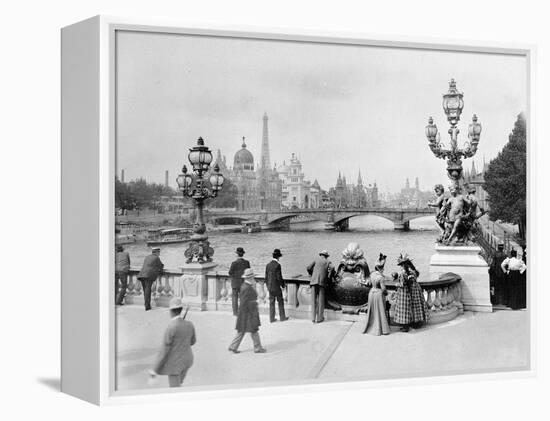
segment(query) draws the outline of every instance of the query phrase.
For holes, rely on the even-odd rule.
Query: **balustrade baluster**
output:
[[[127,295],[135,295],[135,290],[134,292],[135,284],[134,276],[133,274],[129,274],[128,276],[128,280]]]
[[[441,301],[442,309],[446,309],[448,304],[447,293],[447,288],[445,287],[441,289]]]
[[[432,310],[434,303],[433,305],[432,295],[433,289],[428,289],[427,292],[427,297],[426,302],[429,310]]]
[[[436,289],[435,292],[434,305],[434,309],[435,311],[439,311],[441,309],[440,290],[441,289]]]
[[[230,283],[231,282],[230,280],[226,280],[225,282],[227,293],[227,300],[231,302],[232,302],[233,290]]]
[[[221,281],[222,286],[220,290],[220,300],[227,301],[229,294],[228,288],[227,286],[227,282],[225,278],[222,278]]]
[[[135,295],[141,295],[142,291],[142,285],[138,278],[137,280],[136,278],[135,287]]]
[[[453,285],[450,285],[447,289],[447,305],[450,306],[454,305],[454,290]]]
[[[157,297],[161,295],[164,289],[162,283],[163,279],[165,279],[165,277],[164,275],[160,275],[156,280],[156,286],[155,291],[156,289],[156,294],[155,296]]]
[[[165,287],[164,291],[166,296],[173,296],[173,288],[174,276],[172,275],[167,275],[166,278]]]
[[[261,281],[259,282],[257,282],[256,287],[259,299],[262,304],[266,302],[266,295],[265,282]]]

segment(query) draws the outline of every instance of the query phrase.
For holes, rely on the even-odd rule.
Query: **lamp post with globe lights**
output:
[[[208,147],[204,145],[203,137],[199,137],[197,141],[197,145],[189,150],[188,158],[192,168],[193,174],[189,174],[186,165],[183,165],[182,172],[176,179],[178,186],[184,197],[192,198],[195,202],[197,213],[193,233],[189,246],[185,252],[186,260],[186,264],[195,261],[199,263],[211,262],[214,251],[210,246],[206,232],[203,213],[204,205],[204,201],[209,198],[215,198],[222,188],[224,180],[223,175],[219,172],[219,168],[216,164],[209,178],[210,189],[206,184],[205,176],[209,170],[212,159],[212,154]]]
[[[448,92],[443,95],[443,109],[451,126],[448,131],[450,138],[450,147],[446,148],[444,144],[440,142],[440,135],[432,117],[429,118],[425,131],[429,144],[430,149],[437,158],[447,159],[447,173],[455,188],[459,188],[463,170],[462,163],[462,158],[468,158],[472,157],[476,154],[479,142],[482,127],[478,120],[477,116],[474,114],[468,129],[468,140],[461,150],[458,146],[458,135],[460,131],[457,126],[464,106],[463,94],[457,90],[455,80],[451,79]]]

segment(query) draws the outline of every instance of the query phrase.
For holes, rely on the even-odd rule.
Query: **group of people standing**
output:
[[[180,298],[173,298],[169,305],[170,321],[164,334],[160,351],[149,377],[154,378],[158,375],[167,375],[170,387],[177,387],[182,384],[189,369],[193,363],[193,353],[191,348],[196,342],[196,332],[192,322],[185,320],[188,308],[184,311],[184,304]],[[237,333],[227,349],[233,353],[240,353],[238,349],[247,332],[251,334],[255,353],[265,353],[267,349],[262,346],[259,334],[260,319],[258,306],[255,275],[249,261],[244,258],[245,250],[239,246],[235,252],[237,257],[228,270],[231,280],[233,314],[236,318],[235,328]],[[408,255],[400,255],[397,263],[401,268],[401,272],[394,274],[397,286],[394,321],[401,325],[401,330],[407,332],[411,326],[416,327],[428,320],[429,312],[417,279],[419,274]],[[383,271],[383,264],[378,264],[368,279],[366,285],[371,287],[368,300],[366,323],[364,333],[376,335],[390,334],[389,317],[386,297],[387,293]],[[335,268],[329,260],[329,253],[323,249],[319,254],[306,268],[310,276],[311,304],[311,318],[313,323],[320,323],[324,321],[325,300],[325,290],[335,273]],[[269,294],[269,317],[270,323],[289,320],[285,312],[283,294],[285,285],[279,260],[282,256],[280,249],[275,249],[272,254],[272,259],[265,267],[265,281]],[[163,270],[164,265],[160,259],[160,248],[154,247],[151,254],[145,258],[142,268],[138,276],[144,290],[145,310],[151,310],[151,286]],[[116,258],[116,304],[122,306],[127,287],[128,273],[130,269],[130,257],[122,246],[118,246]],[[275,301],[278,306],[279,319],[276,318]],[[509,268],[514,267],[514,262],[509,262]]]
[[[489,270],[492,294],[492,304],[499,304],[507,306],[514,310],[522,309],[526,308],[527,287],[526,282],[526,262],[522,259],[518,257],[516,250],[511,250],[508,257],[504,251],[504,244],[497,245],[497,250],[494,254]]]
[[[233,353],[240,353],[238,349],[246,333],[251,333],[255,353],[265,353],[266,349],[262,346],[259,334],[260,320],[257,300],[258,296],[255,286],[255,275],[250,266],[250,262],[243,257],[246,251],[241,247],[236,248],[237,259],[230,265],[229,274],[231,278],[233,315],[237,317],[235,326],[237,333],[227,350]],[[276,322],[276,314],[275,301],[277,301],[280,321],[289,320],[285,313],[282,291],[285,285],[279,260],[282,256],[280,249],[275,249],[272,254],[272,260],[266,265],[265,276],[265,282],[269,292],[269,315],[271,323]]]
[[[152,247],[151,254],[145,257],[142,267],[137,277],[143,288],[145,311],[151,310],[151,303],[152,285],[162,273],[164,269],[164,265],[160,259],[160,247]],[[130,268],[130,257],[128,252],[126,252],[121,244],[116,247],[117,251],[115,258],[115,305],[123,305],[125,295],[126,295],[128,284],[128,279]]]
[[[429,310],[421,288],[417,280],[419,273],[412,261],[406,254],[401,254],[398,258],[397,263],[401,270],[393,275],[393,279],[397,281],[396,288],[393,322],[401,326],[401,332],[409,332],[411,327],[418,328],[429,319]],[[366,283],[370,288],[367,307],[366,325],[363,333],[375,335],[386,335],[390,333],[389,318],[389,304],[386,299],[387,292],[383,270],[383,264],[377,264]]]

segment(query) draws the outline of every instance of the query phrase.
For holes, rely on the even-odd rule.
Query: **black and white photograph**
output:
[[[115,31],[114,90],[115,118],[114,241],[115,251],[111,305],[115,313],[115,391],[126,392],[174,388],[196,390],[524,371],[530,369],[531,280],[529,276],[528,241],[529,57],[514,50],[488,51],[415,45],[407,46],[328,39],[278,39],[258,36],[186,33],[129,28]]]

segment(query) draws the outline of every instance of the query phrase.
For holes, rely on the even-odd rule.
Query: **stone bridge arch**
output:
[[[422,212],[422,213],[403,210],[402,212],[366,212],[344,213],[335,212],[331,220],[330,214],[325,228],[330,231],[332,225],[334,230],[339,231],[346,231],[349,227],[349,220],[354,217],[368,215],[377,216],[392,222],[395,230],[399,230],[406,231],[410,230],[410,221],[416,219],[427,216],[431,213]]]

